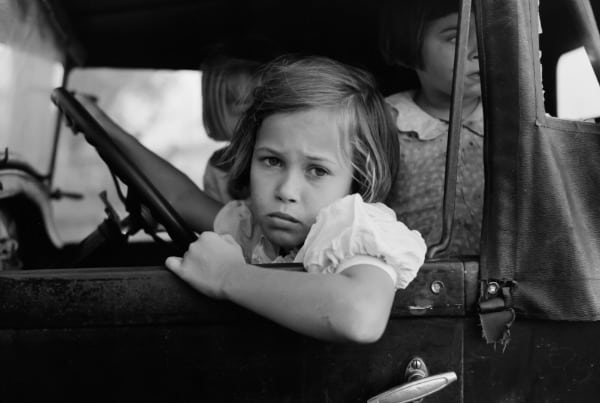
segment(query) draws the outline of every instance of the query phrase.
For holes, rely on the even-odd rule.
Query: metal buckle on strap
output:
[[[512,304],[511,290],[517,285],[513,280],[483,280],[480,284],[480,299],[478,305],[479,316],[484,338],[488,344],[492,344],[501,343],[503,353],[510,342],[510,329],[516,317]]]

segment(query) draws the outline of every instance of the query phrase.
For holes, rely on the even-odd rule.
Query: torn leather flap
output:
[[[508,285],[503,285],[500,292],[491,294],[487,291],[494,288],[490,284],[498,284],[498,282],[484,282],[482,285],[482,298],[479,303],[479,316],[484,338],[488,344],[492,344],[501,343],[504,352],[510,340],[510,329],[515,319],[516,315],[511,303],[511,292],[512,282]]]

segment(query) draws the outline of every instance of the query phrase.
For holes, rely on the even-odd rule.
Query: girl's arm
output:
[[[151,181],[155,187],[159,191],[181,216],[191,229],[197,232],[212,231],[214,219],[222,206],[222,204],[207,195],[185,174],[143,145],[136,138],[123,131],[118,136],[112,135],[113,141],[126,152],[130,159]]]
[[[241,270],[233,270],[222,292],[227,298],[291,329],[320,339],[364,343],[374,342],[381,337],[387,324],[395,291],[389,276],[378,267],[359,265],[351,267],[338,274],[327,274],[273,270],[247,265]]]
[[[212,297],[228,299],[295,331],[321,339],[365,343],[377,341],[387,325],[395,290],[388,274],[378,268],[367,265],[359,265],[348,268],[339,274],[314,274],[267,269],[245,264],[240,247],[232,240],[211,232],[202,234],[199,240],[192,244],[183,258],[168,258],[166,266],[199,291]]]
[[[197,232],[213,230],[213,221],[222,204],[214,200],[200,190],[196,184],[186,175],[168,162],[144,146],[134,137],[125,131],[111,119],[98,107],[94,101],[83,95],[77,95],[77,99],[83,104],[93,117],[99,121],[106,130],[109,137],[114,142],[118,149],[122,150],[132,163],[138,167],[151,181],[155,187],[166,199],[189,225],[191,229]]]

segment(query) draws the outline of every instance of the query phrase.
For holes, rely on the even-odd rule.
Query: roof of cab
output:
[[[286,52],[319,52],[326,55],[339,57],[348,61],[367,62],[374,57],[378,59],[376,38],[377,1],[357,0],[350,2],[339,0],[283,0],[108,0],[89,2],[77,0],[52,0],[48,3],[62,14],[61,25],[68,26],[69,32],[79,43],[83,51],[81,62],[87,66],[182,68],[196,68],[207,50],[213,45],[224,40],[244,41],[250,38],[262,38]],[[261,48],[245,48],[246,53],[260,55]]]
[[[369,69],[378,79],[397,76],[391,67],[386,66],[379,53],[377,42],[378,28],[378,15],[382,0],[284,0],[108,0],[98,1],[62,0],[47,0],[43,3],[48,7],[59,30],[72,61],[78,66],[90,67],[158,68],[173,69],[196,69],[215,45],[224,42],[234,43],[239,56],[263,59],[274,54],[285,53],[320,54]]]

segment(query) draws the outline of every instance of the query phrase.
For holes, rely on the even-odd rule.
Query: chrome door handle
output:
[[[458,379],[455,372],[447,372],[429,376],[429,372],[423,360],[418,357],[414,357],[410,362],[407,368],[405,376],[409,382],[388,390],[376,396],[369,399],[367,403],[406,403],[420,401],[425,397],[434,393],[444,388]]]

